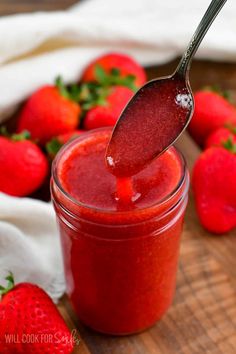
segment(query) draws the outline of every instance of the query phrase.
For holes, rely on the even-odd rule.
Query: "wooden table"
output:
[[[138,335],[123,337],[116,337],[101,335],[91,331],[82,325],[71,310],[67,300],[63,298],[59,304],[59,308],[70,328],[79,330],[80,343],[75,349],[74,353],[83,354],[211,354],[236,354],[236,230],[225,236],[214,236],[203,230],[199,224],[194,208],[192,193],[190,191],[190,197],[186,215],[181,247],[176,296],[173,305],[161,321],[147,331]],[[194,89],[210,84],[219,84],[224,88],[236,89],[236,64],[214,63],[203,61],[195,61],[191,73],[191,82]],[[5,13],[15,12],[19,10],[64,8],[74,2],[62,0],[53,2],[48,0],[41,1],[29,0],[5,0],[0,3],[0,12]],[[177,144],[186,157],[190,171],[200,152],[198,147],[186,133]],[[171,73],[176,65],[176,61],[156,68],[148,69],[149,78]]]

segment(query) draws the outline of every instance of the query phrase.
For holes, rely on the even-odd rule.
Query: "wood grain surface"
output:
[[[232,231],[229,235],[214,236],[203,230],[198,221],[194,207],[194,203],[191,190],[182,238],[176,295],[172,306],[164,318],[153,327],[147,331],[138,335],[123,337],[116,337],[101,335],[89,330],[80,323],[71,309],[65,296],[59,304],[59,309],[71,329],[78,329],[80,342],[73,353],[84,354],[216,354],[236,354],[236,230]],[[191,81],[193,89],[210,84],[219,84],[224,88],[236,89],[236,68],[235,64],[218,63],[205,61],[194,61],[191,73]],[[0,14],[7,14],[19,11],[48,10],[65,8],[75,2],[71,0],[40,1],[34,0],[0,0]],[[177,144],[185,156],[190,170],[199,154],[200,150],[186,133]],[[176,60],[160,67],[147,69],[150,78],[171,73],[176,65]]]

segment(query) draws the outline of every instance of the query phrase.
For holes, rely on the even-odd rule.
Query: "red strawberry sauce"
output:
[[[192,113],[193,105],[192,98],[184,80],[177,76],[154,83],[151,81],[146,84],[145,87],[140,89],[139,93],[132,98],[130,102],[121,115],[113,132],[112,137],[106,152],[107,166],[114,175],[124,177],[134,175],[140,171],[171,144],[175,141],[178,136],[183,130]]]
[[[85,134],[65,146],[54,160],[52,186],[52,195],[60,230],[68,294],[79,318],[88,326],[98,331],[113,334],[128,334],[142,330],[154,324],[166,311],[172,302],[175,286],[180,236],[185,208],[187,202],[188,176],[183,159],[176,149],[172,147],[142,171],[130,179],[117,180],[108,170],[105,163],[105,151],[111,135],[111,129],[102,129]]]

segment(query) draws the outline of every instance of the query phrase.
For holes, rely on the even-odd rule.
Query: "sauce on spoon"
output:
[[[186,85],[184,80],[176,75],[172,77],[165,79],[148,83],[142,88],[139,91],[130,102],[124,111],[114,131],[106,153],[106,158],[109,169],[112,173],[118,177],[124,177],[131,176],[138,173],[151,161],[157,156],[166,150],[166,149],[176,138],[181,133],[191,116],[193,108],[193,101],[191,92]]]

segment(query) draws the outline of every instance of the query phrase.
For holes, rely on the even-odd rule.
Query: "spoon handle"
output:
[[[191,63],[194,56],[199,46],[208,30],[216,17],[226,2],[228,0],[212,0],[208,8],[196,30],[193,36],[190,41],[188,46],[182,57],[178,66],[176,70],[176,73],[184,77],[188,76]]]

